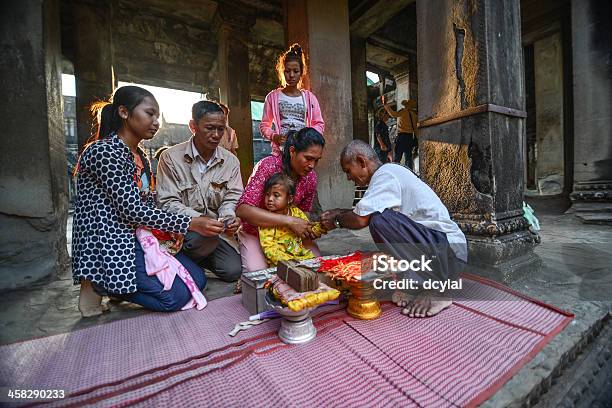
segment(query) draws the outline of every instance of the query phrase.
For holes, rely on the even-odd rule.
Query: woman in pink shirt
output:
[[[282,227],[290,229],[294,234],[302,238],[306,247],[312,251],[317,256],[321,255],[318,248],[312,240],[318,238],[312,231],[312,224],[300,218],[274,213],[266,210],[264,202],[264,186],[267,179],[275,173],[282,172],[294,180],[295,184],[295,192],[293,204],[306,213],[311,211],[317,185],[317,176],[314,170],[321,158],[325,141],[323,137],[316,129],[306,127],[297,132],[289,131],[283,150],[282,156],[269,156],[258,162],[252,173],[242,196],[239,200],[236,207],[236,214],[243,221],[239,236],[243,272],[248,272],[268,268],[267,262],[260,245],[257,227]]]
[[[284,144],[288,132],[292,130],[298,131],[305,127],[313,128],[323,135],[325,127],[317,97],[311,92],[301,88],[302,79],[306,72],[305,58],[301,46],[296,43],[280,56],[276,66],[277,71],[282,87],[272,91],[266,96],[260,128],[261,134],[272,142],[272,155],[280,157],[280,147]]]

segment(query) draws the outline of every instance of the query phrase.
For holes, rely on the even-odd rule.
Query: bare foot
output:
[[[94,306],[96,305],[86,305],[81,303],[83,302],[79,302],[79,304],[78,308],[82,316],[82,317],[86,318],[96,316],[103,314],[105,310],[104,309],[102,305]]]
[[[410,296],[405,292],[398,290],[396,290],[392,295],[392,302],[396,304],[397,306],[402,307],[406,307],[410,302]]]
[[[104,312],[110,310],[106,304],[102,305],[102,297],[96,293],[91,285],[91,282],[83,280],[81,281],[81,285],[79,297],[78,308],[81,313],[82,317],[91,317],[95,316],[100,315]]]
[[[430,317],[435,315],[447,308],[452,304],[452,300],[443,298],[435,298],[429,295],[422,295],[417,296],[417,297],[406,305],[406,307],[402,310],[402,314],[412,317]]]

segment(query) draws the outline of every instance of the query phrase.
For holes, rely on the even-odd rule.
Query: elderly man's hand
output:
[[[333,219],[323,218],[321,218],[321,221],[320,221],[323,228],[328,231],[332,230],[336,228]]]
[[[333,210],[328,210],[322,213],[321,216],[321,223],[326,230],[331,230],[336,228],[335,221],[335,217],[343,211],[340,209],[331,209]]]

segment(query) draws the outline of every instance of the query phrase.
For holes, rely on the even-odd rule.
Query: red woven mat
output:
[[[411,319],[401,315],[398,308],[390,304],[383,305],[383,315],[375,321],[361,321],[348,317],[343,309],[325,308],[314,319],[318,332],[315,341],[301,346],[287,346],[277,339],[278,320],[270,321],[231,338],[227,334],[236,322],[246,320],[248,313],[242,309],[239,296],[212,301],[204,311],[190,310],[169,315],[152,314],[60,335],[0,347],[0,385],[21,389],[64,389],[70,397],[50,405],[145,406],[285,406],[326,405],[473,406],[487,399],[572,320],[572,315],[510,291],[495,283],[472,276],[465,276],[463,282],[475,299],[496,299],[459,301],[435,317],[424,319]]]

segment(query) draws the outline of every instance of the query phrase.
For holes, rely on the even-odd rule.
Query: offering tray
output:
[[[372,280],[364,279],[346,281],[346,285],[349,287],[350,295],[348,300],[347,313],[353,317],[364,320],[370,320],[378,318],[381,315],[382,311],[380,304],[375,294],[375,290],[372,283]]]
[[[364,320],[369,320],[377,318],[381,315],[382,311],[380,304],[376,296],[375,290],[373,286],[373,281],[381,275],[373,270],[369,270],[365,272],[346,274],[340,273],[336,279],[339,280],[344,287],[348,288],[350,295],[348,301],[347,313],[353,317]],[[364,258],[361,258],[361,261],[351,259],[348,263],[361,262],[361,268],[368,265],[363,263]],[[336,257],[330,259],[340,259],[349,258],[359,254],[359,252],[343,257]]]
[[[281,317],[281,326],[278,333],[279,338],[285,343],[290,344],[304,344],[309,342],[316,337],[316,330],[309,313],[316,308],[306,308],[299,311],[295,311],[283,306],[268,293],[266,295],[266,301],[272,310],[276,311]]]

